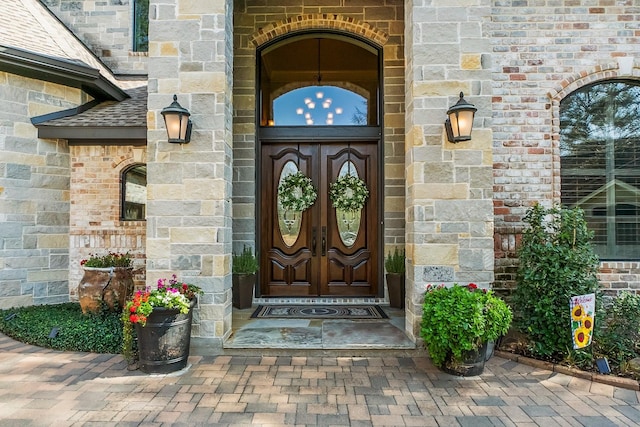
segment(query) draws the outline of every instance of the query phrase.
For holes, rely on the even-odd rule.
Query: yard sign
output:
[[[591,342],[594,324],[595,312],[595,293],[576,296],[572,297],[570,302],[572,335],[573,339],[573,349],[580,349],[589,346]]]

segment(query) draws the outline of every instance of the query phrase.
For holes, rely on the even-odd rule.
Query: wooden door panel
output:
[[[377,296],[378,289],[377,208],[377,143],[338,143],[262,144],[261,149],[261,164],[262,170],[260,194],[261,217],[259,224],[261,239],[261,255],[260,288],[263,296]],[[300,232],[295,243],[285,243],[278,223],[277,188],[281,172],[287,163],[293,161],[297,163],[300,171],[311,178],[318,191],[318,197],[315,204],[303,213]],[[340,235],[336,213],[328,196],[330,183],[337,178],[345,162],[351,162],[359,177],[365,180],[371,194],[356,226],[346,231],[359,230],[352,243],[346,245]]]
[[[263,173],[260,192],[261,214],[260,226],[261,234],[261,247],[260,276],[261,294],[275,296],[284,296],[317,295],[317,267],[313,267],[318,261],[313,258],[311,248],[313,238],[311,225],[314,219],[314,208],[309,209],[302,214],[300,233],[294,243],[289,245],[284,241],[278,220],[277,191],[281,172],[288,162],[294,162],[302,172],[309,176],[312,171],[313,154],[309,145],[302,147],[299,154],[296,146],[278,144],[276,145],[262,145],[262,169]]]
[[[327,257],[322,262],[320,286],[322,295],[346,295],[350,293],[360,296],[375,296],[377,292],[377,278],[378,272],[374,261],[377,256],[376,234],[377,230],[377,153],[375,144],[354,143],[346,145],[332,145],[322,146],[321,165],[324,169],[322,185],[328,194],[329,186],[338,176],[345,163],[350,162],[355,168],[354,172],[367,183],[370,195],[361,213],[357,235],[352,244],[346,245],[340,235],[336,211],[328,199],[325,216],[327,225]]]

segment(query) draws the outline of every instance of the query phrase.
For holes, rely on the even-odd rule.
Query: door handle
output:
[[[321,254],[322,256],[326,256],[326,226],[323,226],[322,229],[322,237],[321,250]]]
[[[317,231],[316,227],[312,227],[312,256],[316,256],[316,237]]]

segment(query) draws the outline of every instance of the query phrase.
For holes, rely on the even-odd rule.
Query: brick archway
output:
[[[307,14],[292,17],[272,23],[258,30],[250,37],[250,41],[257,47],[286,34],[298,31],[310,29],[327,29],[347,32],[355,34],[370,40],[379,46],[383,46],[387,41],[389,37],[387,34],[371,26],[371,25],[340,14]]]

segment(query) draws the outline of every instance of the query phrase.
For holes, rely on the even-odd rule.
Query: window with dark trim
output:
[[[594,242],[595,250],[601,259],[624,260],[640,258],[640,82],[622,81],[617,80],[598,83],[579,89],[568,96],[560,103],[560,128],[561,196],[563,206],[583,208],[589,226],[595,235]]]
[[[148,52],[148,38],[149,16],[149,0],[134,0],[133,15],[133,51],[138,52]]]
[[[146,216],[146,207],[147,193],[146,189],[147,181],[147,174],[146,165],[135,165],[123,171],[122,176],[121,207],[122,205],[121,216],[121,220],[145,220]]]

